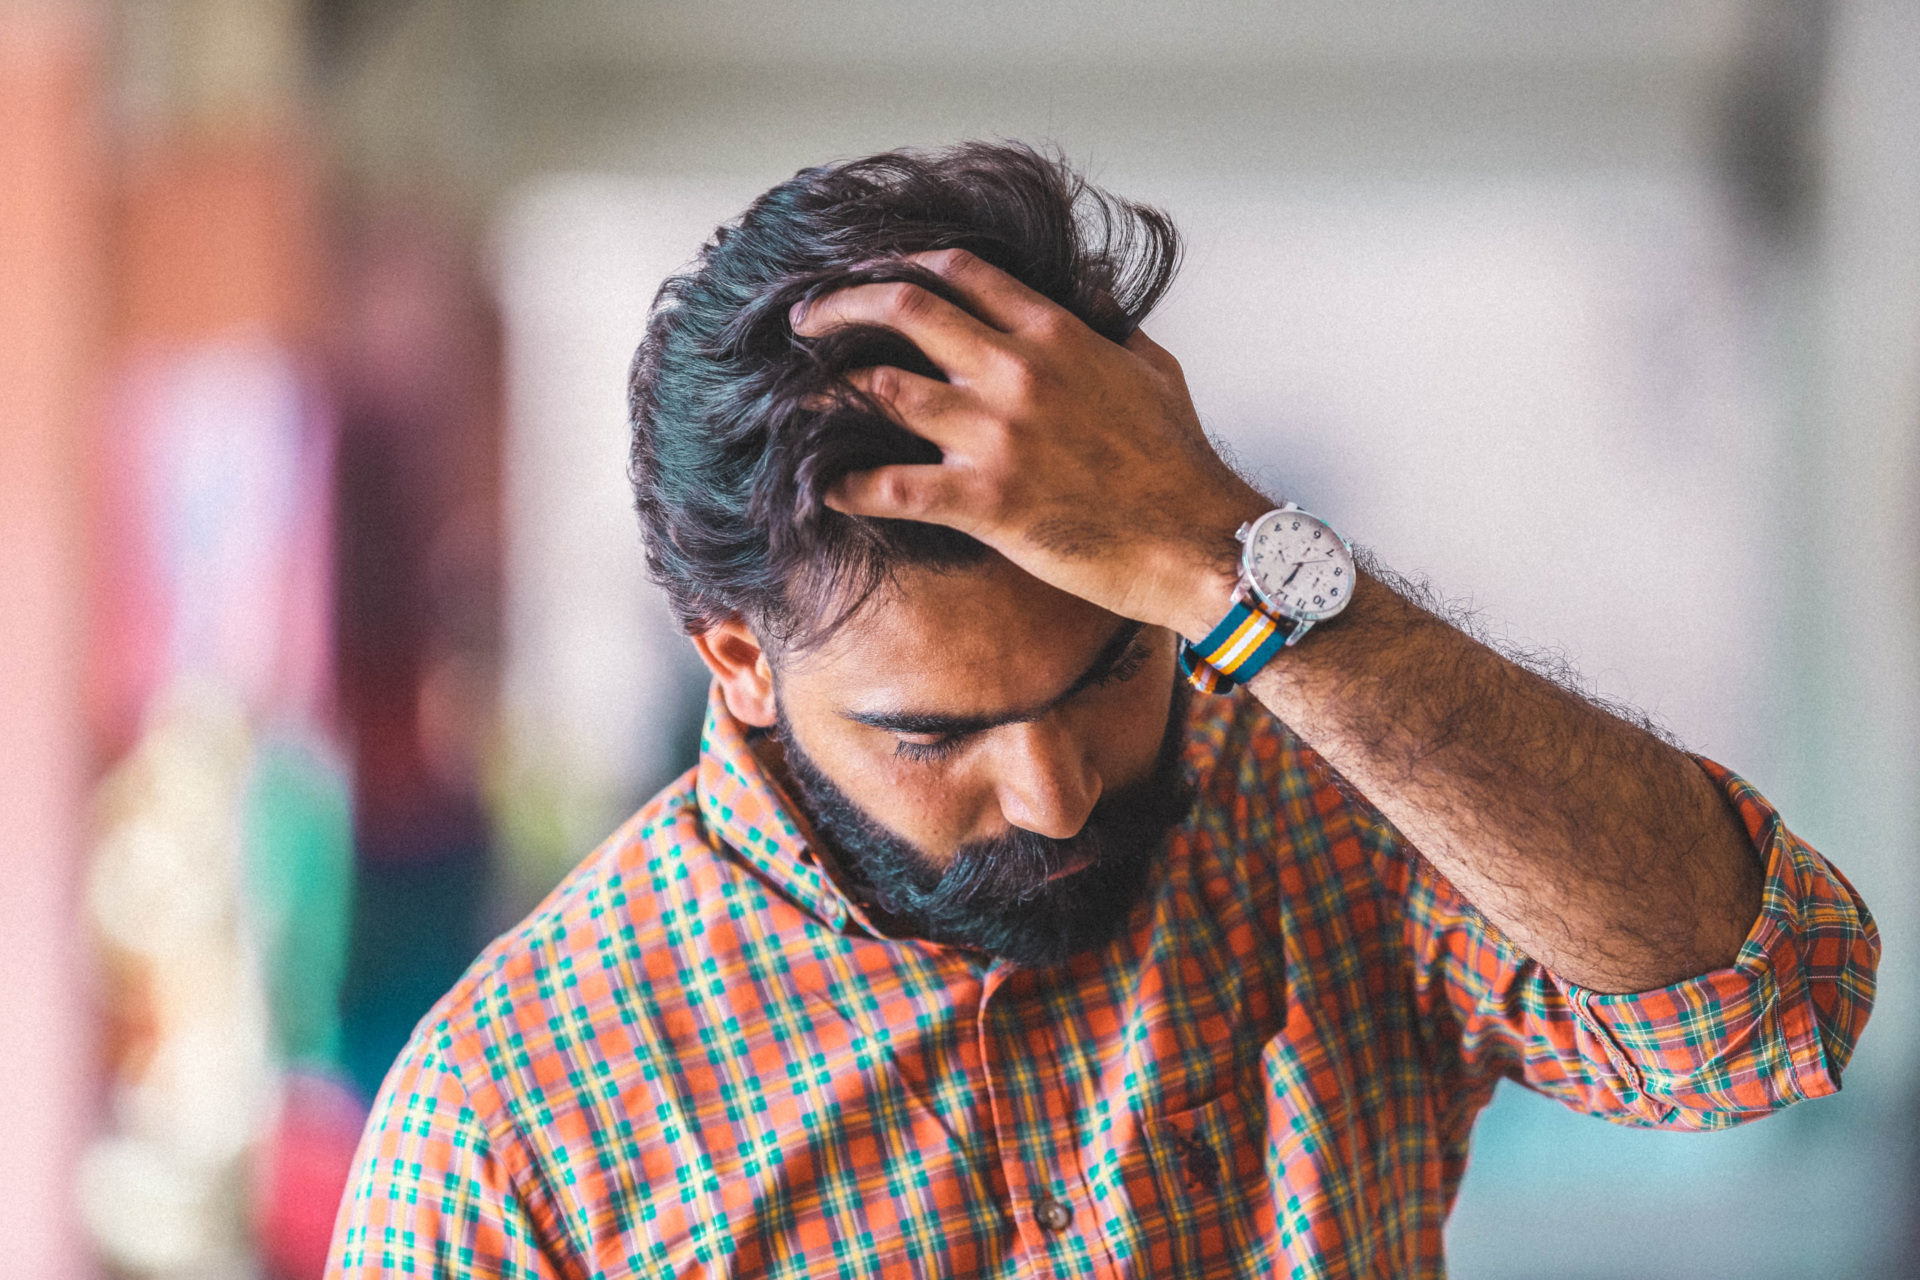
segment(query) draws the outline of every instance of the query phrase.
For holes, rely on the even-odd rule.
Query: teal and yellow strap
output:
[[[1243,598],[1237,598],[1224,619],[1196,646],[1183,641],[1179,648],[1180,665],[1190,683],[1203,693],[1223,693],[1251,679],[1287,642],[1285,623]]]

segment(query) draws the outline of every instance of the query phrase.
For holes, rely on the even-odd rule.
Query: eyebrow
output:
[[[1144,629],[1144,623],[1128,621],[1122,623],[1106,641],[1088,666],[1065,690],[1035,707],[981,715],[954,715],[939,713],[904,711],[850,711],[842,713],[846,718],[867,726],[896,733],[933,736],[957,736],[975,733],[1010,724],[1032,722],[1106,678],[1120,662]]]

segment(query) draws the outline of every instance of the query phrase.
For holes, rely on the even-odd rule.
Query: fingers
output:
[[[959,468],[940,464],[912,464],[887,466],[846,476],[826,494],[827,506],[844,514],[944,524],[960,529],[963,506]]]
[[[911,254],[905,259],[937,274],[955,286],[973,312],[993,327],[1007,333],[1021,333],[1071,314],[1003,271],[971,253],[957,248]]]
[[[964,391],[950,384],[891,366],[880,366],[852,371],[845,380],[874,401],[898,424],[943,448],[951,448],[965,431],[964,419],[971,408],[970,399]]]
[[[811,338],[848,325],[869,325],[894,330],[915,344],[932,362],[955,381],[965,381],[983,374],[1002,352],[1003,335],[961,308],[916,285],[901,282],[856,285],[828,295],[803,310],[797,303],[791,321],[795,333]]]
[[[892,366],[877,366],[850,371],[844,378],[847,382],[889,411],[903,425],[913,426],[923,419],[946,417],[958,411],[968,402],[967,394],[951,384]]]
[[[789,317],[796,334],[815,337],[847,324],[872,324],[896,330],[913,341],[951,377],[988,342],[990,333],[1042,333],[1063,323],[1078,324],[1068,311],[999,269],[963,249],[950,249],[913,254],[902,259],[931,271],[950,282],[968,305],[962,309],[916,286],[904,282],[851,286],[817,301],[809,308],[796,303]],[[944,343],[947,355],[933,349],[933,342]]]

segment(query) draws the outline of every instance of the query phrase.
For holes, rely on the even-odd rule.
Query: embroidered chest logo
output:
[[[1198,1133],[1186,1134],[1174,1131],[1171,1138],[1172,1148],[1178,1156],[1186,1190],[1203,1189],[1209,1193],[1218,1193],[1220,1186],[1220,1168],[1218,1156]]]

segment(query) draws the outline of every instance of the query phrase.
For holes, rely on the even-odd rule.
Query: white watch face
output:
[[[1345,606],[1353,591],[1354,569],[1352,553],[1346,544],[1323,520],[1299,509],[1281,509],[1262,516],[1248,531],[1242,562],[1261,599],[1286,617],[1314,622],[1332,616]]]

